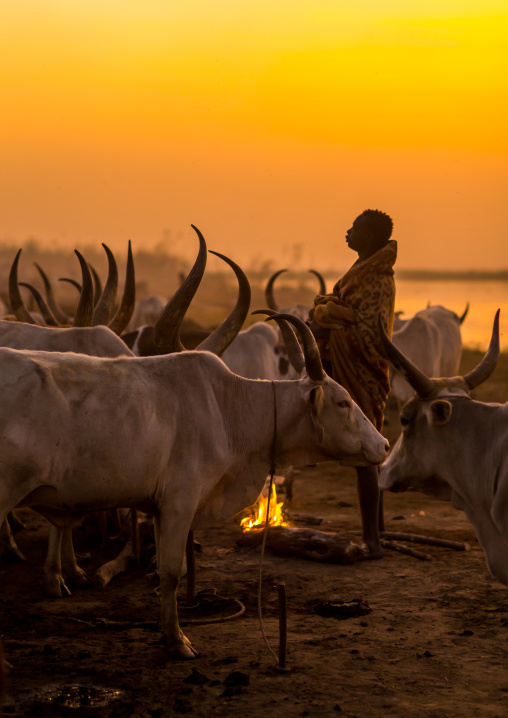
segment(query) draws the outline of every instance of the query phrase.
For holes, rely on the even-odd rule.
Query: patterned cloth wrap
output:
[[[316,296],[311,316],[321,329],[329,330],[318,334],[318,345],[326,366],[331,367],[331,376],[345,388],[378,430],[382,429],[384,409],[390,388],[388,363],[380,343],[377,326],[378,314],[381,313],[386,332],[391,338],[393,327],[395,288],[393,267],[397,254],[397,243],[393,239],[367,260],[356,262],[334,287],[332,294]]]

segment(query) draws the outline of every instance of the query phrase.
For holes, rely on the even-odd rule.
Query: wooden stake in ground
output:
[[[281,671],[287,671],[291,670],[287,666],[287,607],[286,586],[284,583],[278,585],[279,622],[279,652],[277,669]]]

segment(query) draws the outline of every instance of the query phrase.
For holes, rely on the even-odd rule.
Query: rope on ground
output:
[[[269,511],[273,480],[273,472],[271,472],[268,496],[266,516],[265,527],[263,535],[259,568],[258,593],[258,615],[260,626],[260,628],[263,638],[268,649],[274,658],[277,665],[279,661],[276,654],[269,644],[264,628],[262,613],[262,568],[266,543],[266,540],[269,528]]]

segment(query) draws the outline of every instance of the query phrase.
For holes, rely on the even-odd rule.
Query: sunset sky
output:
[[[508,12],[505,0],[245,0],[22,0],[2,4],[0,34],[2,51],[0,133],[0,239],[22,245],[30,236],[68,249],[103,241],[120,250],[130,237],[135,248],[155,246],[164,240],[169,251],[191,257],[196,247],[190,223],[199,226],[211,247],[248,266],[270,259],[285,266],[347,267],[354,259],[343,238],[354,217],[367,207],[386,210],[394,218],[400,268],[508,268],[508,51]]]

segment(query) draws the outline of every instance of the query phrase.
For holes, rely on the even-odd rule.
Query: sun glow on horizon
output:
[[[338,252],[338,264],[348,263],[347,250],[335,246],[356,213],[371,205],[392,213],[405,244],[401,258],[405,266],[449,266],[456,256],[456,245],[484,236],[483,254],[474,263],[491,267],[497,250],[508,267],[504,236],[506,220],[508,55],[505,49],[508,13],[499,0],[360,1],[354,4],[325,0],[272,3],[267,0],[240,4],[227,0],[157,1],[25,0],[4,10],[0,38],[9,69],[0,79],[4,110],[0,119],[3,172],[1,190],[6,202],[0,236],[52,238],[120,242],[130,235],[145,243],[158,241],[165,226],[179,229],[195,222],[224,238],[224,250],[279,252],[290,241],[311,245],[317,254]],[[238,247],[238,235],[250,249]]]

